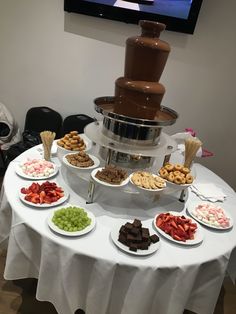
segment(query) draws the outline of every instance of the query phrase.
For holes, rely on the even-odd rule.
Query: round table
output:
[[[111,241],[110,232],[113,227],[134,218],[140,218],[144,226],[153,230],[153,217],[158,213],[169,211],[177,211],[185,213],[187,204],[200,199],[189,189],[186,203],[180,203],[176,194],[169,194],[152,197],[146,193],[132,193],[97,185],[93,204],[86,204],[88,181],[63,165],[58,157],[54,155],[53,160],[59,167],[59,173],[51,180],[66,188],[70,195],[68,202],[82,207],[92,212],[96,218],[96,228],[86,235],[79,237],[69,237],[61,236],[51,231],[47,223],[47,217],[56,208],[40,209],[27,206],[20,201],[19,192],[21,187],[29,186],[32,181],[19,177],[14,170],[20,161],[25,161],[27,157],[41,157],[38,147],[34,147],[21,155],[11,163],[7,169],[1,194],[0,223],[0,242],[9,236],[8,249],[4,277],[9,280],[25,278],[38,278],[36,299],[52,302],[59,314],[73,314],[77,307],[85,310],[87,314],[183,314],[184,308],[200,314],[212,314],[227,270],[233,281],[236,277],[236,252],[236,227],[226,231],[219,231],[202,226],[204,238],[200,245],[188,246],[178,245],[160,236],[160,247],[154,254],[146,256],[133,256],[122,251]],[[210,182],[221,188],[227,196],[222,206],[228,211],[236,223],[236,194],[224,181],[212,172],[199,164],[194,164],[197,182]]]

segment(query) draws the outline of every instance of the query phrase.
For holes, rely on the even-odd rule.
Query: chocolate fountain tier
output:
[[[164,41],[159,38],[160,32],[165,29],[165,25],[160,23],[142,20],[139,24],[142,29],[142,34],[139,36],[131,37],[127,39],[126,44],[125,66],[124,75],[125,77],[134,80],[158,82],[161,76],[163,71],[170,51],[170,47],[168,43]]]
[[[165,90],[164,86],[161,84],[156,82],[136,81],[130,80],[126,78],[122,77],[116,80],[115,85],[115,97],[114,112],[127,116],[144,119],[154,119],[158,110],[160,109],[160,106]]]
[[[103,124],[102,133],[110,138],[118,141],[122,143],[129,143],[129,145],[154,146],[158,145],[161,133],[163,127],[174,124],[178,116],[178,114],[173,110],[166,107],[162,107],[156,112],[155,119],[152,120],[135,118],[116,113],[114,110],[116,99],[115,97],[101,97],[96,99],[95,100],[95,110],[103,115]]]

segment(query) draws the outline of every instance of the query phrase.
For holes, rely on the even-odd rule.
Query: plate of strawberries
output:
[[[48,181],[44,181],[43,183],[35,182],[31,183],[28,187],[22,187],[20,191],[20,197],[21,201],[28,205],[29,205],[41,208],[46,208],[59,205],[66,201],[68,199],[69,195],[66,191],[55,182]]]
[[[203,240],[203,232],[201,227],[198,223],[187,216],[178,212],[174,212],[170,211],[172,212],[167,212],[156,215],[154,219],[154,226],[159,233],[164,237],[173,242],[183,245],[195,245],[201,243]]]

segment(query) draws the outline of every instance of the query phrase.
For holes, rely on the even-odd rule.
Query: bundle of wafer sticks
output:
[[[56,133],[54,132],[48,131],[44,131],[40,133],[40,136],[42,141],[44,152],[44,159],[48,161],[50,161],[51,157],[51,148],[56,135]]]
[[[184,166],[190,168],[193,161],[199,148],[202,146],[202,142],[197,138],[189,138],[185,140],[185,159]]]

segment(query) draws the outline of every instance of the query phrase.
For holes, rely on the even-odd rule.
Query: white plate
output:
[[[163,188],[151,189],[149,189],[138,186],[132,181],[132,177],[134,173],[133,173],[129,176],[129,180],[131,183],[133,185],[137,188],[145,191],[152,192],[157,192],[161,191],[166,188],[166,182],[165,185]],[[154,174],[151,174],[155,177],[160,177]]]
[[[63,203],[68,199],[69,195],[69,193],[63,188],[62,188],[64,192],[64,196],[59,199],[57,199],[59,200],[50,204],[36,204],[28,201],[23,198],[27,195],[20,192],[19,191],[19,196],[22,202],[30,206],[36,207],[39,208],[46,208],[53,207],[59,205]],[[27,189],[30,185],[26,187]],[[39,182],[34,182],[37,183]],[[55,183],[58,185],[56,182]]]
[[[102,185],[109,187],[120,187],[124,186],[129,183],[129,175],[123,182],[122,180],[121,184],[110,184],[106,182],[100,180],[96,177],[95,176],[97,172],[97,171],[101,171],[103,168],[104,167],[99,167],[101,168],[94,169],[91,174],[91,175],[94,180]]]
[[[166,181],[166,185],[170,187],[174,187],[180,189],[185,189],[191,186],[193,183],[189,184],[178,184],[171,182],[167,180]]]
[[[43,180],[48,179],[54,176],[58,173],[58,168],[56,164],[52,163],[54,167],[54,172],[52,173],[48,176],[35,177],[28,175],[24,173],[21,167],[25,162],[21,162],[23,163],[17,164],[15,166],[15,172],[20,176],[26,179],[37,180]]]
[[[71,168],[75,169],[86,170],[93,169],[98,167],[100,163],[100,160],[95,156],[88,154],[90,158],[94,161],[94,165],[87,167],[78,167],[73,165],[69,163],[66,157],[66,156],[71,155],[78,154],[75,152],[73,153],[71,153],[64,155],[62,159],[65,165]]]
[[[231,215],[227,212],[224,210],[225,215],[230,219],[229,223],[230,223],[228,227],[224,228],[223,227],[219,227],[209,224],[205,222],[204,222],[198,218],[193,214],[193,210],[199,205],[206,204],[210,204],[212,206],[218,206],[222,208],[221,205],[214,204],[206,201],[201,201],[203,202],[194,202],[188,205],[187,208],[188,213],[196,220],[200,223],[210,228],[212,228],[218,230],[227,230],[232,228],[233,224],[233,219]]]
[[[111,238],[115,245],[121,249],[121,250],[133,255],[139,256],[143,256],[152,254],[159,249],[160,245],[160,239],[159,241],[155,243],[151,243],[148,249],[146,250],[142,250],[138,249],[136,252],[134,251],[129,250],[129,248],[120,242],[118,241],[119,233],[121,226],[115,226],[111,231],[110,236],[111,234]],[[149,231],[152,232],[152,230]],[[155,233],[154,231],[153,233]]]
[[[189,184],[177,184],[173,182],[169,181],[168,180],[163,178],[166,182],[167,187],[174,188],[178,190],[182,190],[187,188],[191,186],[194,182],[196,178],[195,172],[193,168],[191,171],[192,172],[190,172],[193,177],[193,182]],[[159,175],[159,170],[158,173]]]
[[[85,146],[86,144],[86,149],[83,151],[87,151],[91,149],[92,145],[92,141],[84,134],[77,134],[84,140]],[[75,153],[79,151],[76,151],[68,150],[58,145],[57,146],[58,150],[60,150],[65,153]],[[55,142],[57,143],[57,142],[59,139]]]
[[[51,212],[47,219],[47,222],[50,228],[57,233],[61,234],[62,235],[69,236],[71,237],[84,235],[88,233],[95,227],[96,221],[95,216],[90,211],[84,210],[86,211],[88,216],[91,220],[91,224],[82,230],[73,232],[65,231],[56,226],[53,222],[52,219],[55,211]],[[73,206],[80,207],[76,205],[75,205],[71,205]],[[65,208],[68,207],[67,205]]]
[[[168,234],[166,233],[158,227],[156,225],[156,218],[161,214],[157,214],[154,219],[153,224],[157,231],[164,237],[171,241],[181,245],[188,246],[194,245],[198,244],[202,242],[204,237],[203,234],[202,228],[197,222],[193,220],[194,221],[192,222],[197,224],[197,228],[195,234],[194,233],[195,238],[192,240],[186,240],[186,242],[180,241],[178,241],[174,239]],[[182,213],[170,211],[169,213],[174,215],[177,216],[186,216],[184,217],[189,218],[187,215]]]

